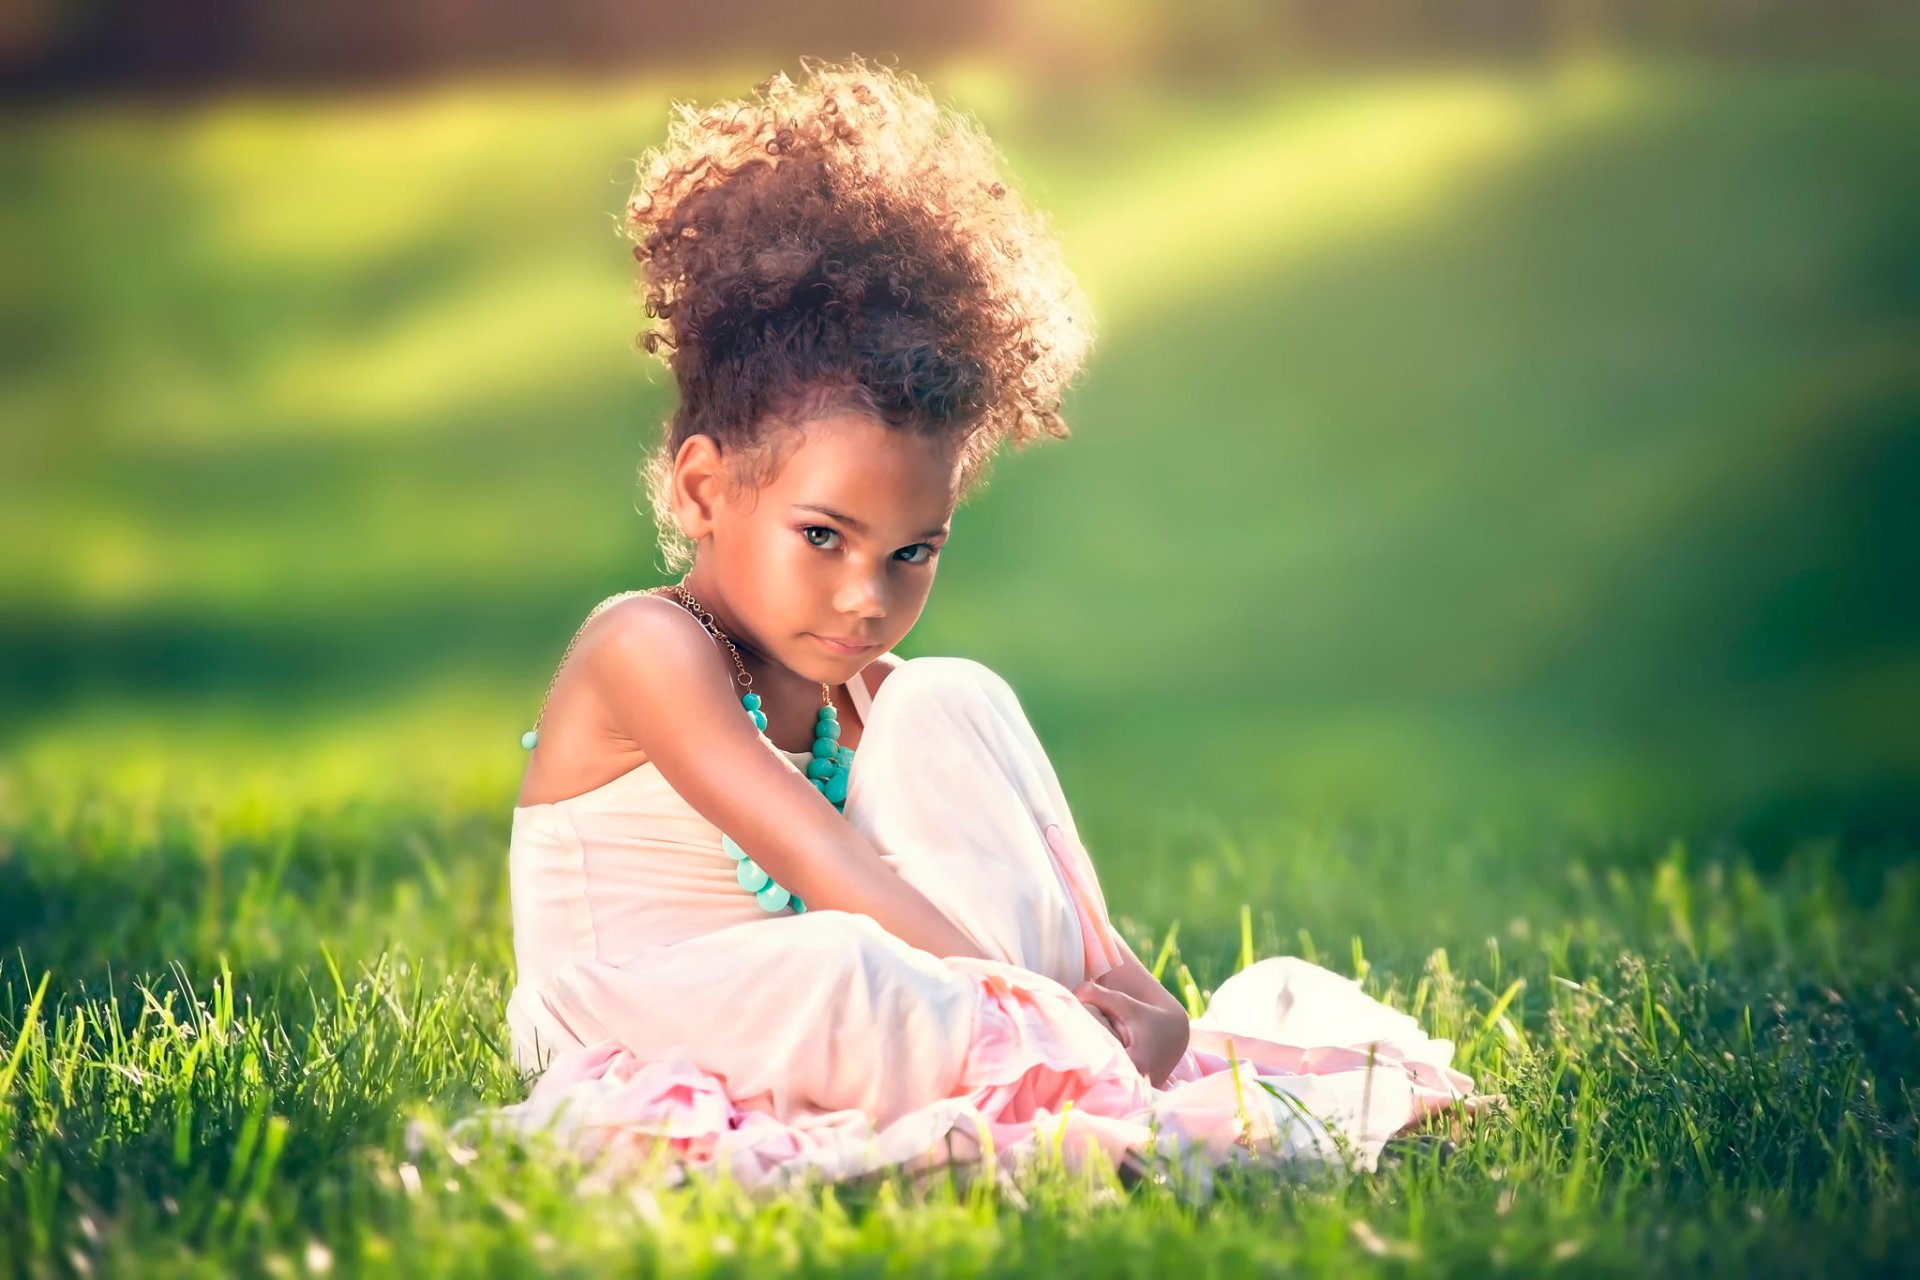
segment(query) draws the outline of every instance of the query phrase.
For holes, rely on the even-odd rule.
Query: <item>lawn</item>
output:
[[[503,854],[524,729],[566,636],[601,595],[660,580],[632,469],[668,402],[631,343],[642,322],[609,216],[665,115],[663,83],[459,85],[378,98],[232,99],[164,111],[113,100],[19,113],[0,148],[0,224],[25,244],[0,357],[0,1256],[22,1274],[604,1273],[1102,1274],[1494,1271],[1820,1273],[1905,1270],[1920,1244],[1920,861],[1919,379],[1913,369],[1916,94],[1858,72],[1592,63],[1549,74],[1412,72],[1196,94],[1130,88],[1071,112],[982,69],[954,73],[1087,280],[1102,332],[1065,441],[999,460],[987,489],[961,510],[933,603],[903,653],[967,653],[1006,673],[1053,755],[1121,929],[1191,1006],[1252,956],[1299,954],[1348,974],[1458,1043],[1458,1065],[1508,1101],[1444,1161],[1421,1156],[1370,1175],[1222,1178],[1207,1202],[1040,1169],[1027,1181],[812,1187],[760,1204],[729,1186],[602,1186],[556,1159],[431,1140],[462,1113],[525,1095],[503,1049],[502,1005],[513,974]],[[735,93],[751,77],[717,74],[674,93]]]

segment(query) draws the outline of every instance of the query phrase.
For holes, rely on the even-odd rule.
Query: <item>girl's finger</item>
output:
[[[1082,999],[1121,1017],[1137,1016],[1140,1010],[1145,1007],[1143,1003],[1125,993],[1093,983],[1088,983]]]
[[[1131,1041],[1130,1029],[1123,1020],[1092,1004],[1083,999],[1082,1003],[1116,1038],[1125,1047],[1130,1047]]]
[[[1075,989],[1075,994],[1082,1002],[1096,1005],[1103,1008],[1107,1007],[1107,997],[1112,993],[1092,981],[1088,981]]]

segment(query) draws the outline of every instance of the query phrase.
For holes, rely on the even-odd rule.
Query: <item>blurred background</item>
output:
[[[14,816],[90,794],[194,796],[206,805],[288,807],[433,794],[505,831],[528,726],[567,636],[603,595],[663,581],[634,468],[670,408],[668,380],[633,344],[645,325],[617,219],[637,154],[663,136],[670,102],[738,97],[803,54],[886,58],[986,124],[1028,199],[1048,212],[1095,305],[1099,340],[1067,410],[1074,438],[999,459],[988,487],[960,511],[930,608],[901,652],[967,654],[1009,676],[1109,857],[1148,811],[1164,840],[1222,810],[1250,827],[1317,814],[1380,822],[1543,824],[1620,848],[1683,834],[1766,851],[1829,836],[1869,862],[1920,837],[1920,120],[1910,4],[1341,4],[1044,0],[965,6],[573,3],[136,4],[25,0],[0,23],[8,80],[0,155],[0,801]]]

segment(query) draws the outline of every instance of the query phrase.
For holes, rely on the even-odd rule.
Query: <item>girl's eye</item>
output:
[[[838,537],[838,531],[825,526],[802,526],[801,533],[811,546],[822,549],[828,549],[826,543],[814,539],[812,535],[817,532],[831,537]],[[916,566],[925,565],[937,554],[937,549],[928,543],[920,543],[902,550],[913,551],[923,550],[927,553],[924,558],[908,559],[903,562]]]

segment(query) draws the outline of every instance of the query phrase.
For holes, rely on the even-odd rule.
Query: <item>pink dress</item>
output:
[[[1164,1088],[1155,1088],[1070,988],[1121,960],[1097,879],[1054,771],[1008,683],[974,659],[929,655],[903,662],[870,697],[863,674],[848,685],[862,727],[844,813],[893,866],[995,959],[942,959],[895,938],[867,916],[825,909],[769,914],[738,884],[718,828],[689,805],[649,763],[575,798],[514,809],[509,874],[518,980],[506,1009],[516,1061],[541,1072],[526,1100],[483,1117],[517,1131],[543,1130],[609,1172],[660,1157],[676,1181],[690,1169],[722,1167],[749,1187],[784,1182],[808,1170],[833,1180],[896,1164],[914,1170],[986,1157],[1011,1171],[1046,1147],[1074,1168],[1096,1149],[1111,1160],[1152,1147],[1192,1171],[1251,1157],[1349,1160],[1371,1168],[1387,1136],[1470,1093],[1472,1082],[1449,1066],[1454,1048],[1336,974],[1292,958],[1263,959],[1222,983]],[[784,752],[762,734],[766,746],[802,770],[807,755]]]

